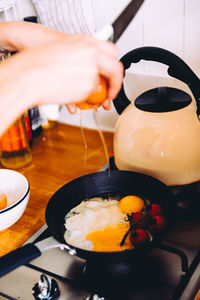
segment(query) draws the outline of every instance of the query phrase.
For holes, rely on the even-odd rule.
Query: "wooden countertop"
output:
[[[32,163],[28,166],[18,171],[27,177],[30,184],[30,197],[28,205],[23,215],[20,220],[9,228],[0,232],[0,256],[4,255],[13,250],[19,247],[39,229],[45,222],[45,208],[51,196],[63,185],[75,178],[85,175],[84,158],[85,151],[81,131],[79,127],[71,126],[64,124],[58,124],[55,128],[44,130],[39,137],[34,138],[32,149]],[[87,164],[86,168],[88,173],[97,172],[106,162],[106,157],[102,143],[97,130],[84,129],[84,132],[88,147],[87,152]],[[113,156],[113,134],[105,131],[104,135],[108,149],[109,156]]]

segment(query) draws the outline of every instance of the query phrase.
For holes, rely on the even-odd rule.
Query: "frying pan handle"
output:
[[[0,277],[6,274],[20,266],[40,256],[41,255],[41,251],[33,244],[29,243],[31,244],[26,244],[26,245],[11,252],[4,256],[0,257]]]
[[[168,73],[169,75],[186,83],[192,92],[197,103],[197,112],[199,112],[200,83],[200,79],[196,75],[184,61],[179,57],[173,53],[167,50],[161,48],[155,47],[141,47],[133,50],[129,52],[122,57],[120,61],[123,63],[125,70],[129,68],[132,63],[136,63],[143,59],[143,60],[159,62],[164,64],[168,66]],[[122,112],[130,102],[130,101],[125,94],[123,84],[121,90],[114,101],[115,107],[118,113]]]
[[[72,248],[65,244],[51,244],[51,242],[48,238],[39,242],[35,244],[37,245],[30,243],[25,245],[11,252],[4,256],[0,257],[0,277],[6,274],[20,266],[31,261],[32,260],[38,257],[45,251],[55,248],[60,248],[61,250],[65,250],[71,255],[77,255],[76,249]]]

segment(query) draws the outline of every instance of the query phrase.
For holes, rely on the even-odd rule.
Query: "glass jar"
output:
[[[0,139],[1,159],[1,163],[4,167],[12,169],[16,169],[21,168],[29,164],[32,160],[32,156],[28,140],[26,128],[24,115],[23,115],[15,121],[15,123],[11,126],[9,128],[1,137]]]

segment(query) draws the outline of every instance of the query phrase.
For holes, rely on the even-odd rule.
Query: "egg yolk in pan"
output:
[[[119,251],[127,249],[133,249],[133,246],[130,240],[131,239],[126,239],[126,240],[123,246],[120,246],[120,243],[128,229],[129,229],[129,224],[127,223],[123,223],[125,224],[118,224],[106,227],[104,230],[100,230],[89,233],[86,237],[86,239],[92,242],[94,246],[93,251],[111,252],[115,251]]]
[[[120,210],[124,213],[129,214],[137,212],[139,212],[144,208],[144,204],[145,204],[143,200],[139,197],[135,195],[128,195],[120,200],[118,205],[119,205]]]

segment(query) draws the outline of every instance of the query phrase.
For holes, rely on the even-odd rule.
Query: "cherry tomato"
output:
[[[151,223],[150,223],[148,227],[149,227],[149,231],[152,233],[159,232],[163,231],[166,225],[166,221],[164,217],[160,216],[156,216],[152,217]]]
[[[149,211],[151,216],[155,216],[162,215],[162,211],[163,211],[161,206],[157,204],[152,204],[151,207],[150,211]]]
[[[150,239],[149,235],[147,231],[143,229],[139,229],[139,228],[137,229],[133,232],[131,233],[130,237],[131,243],[135,246],[137,246],[149,241]]]
[[[135,228],[140,228],[145,229],[147,226],[147,218],[148,217],[144,216],[144,214],[140,212],[137,212],[133,214],[132,217],[131,223],[133,224],[137,221],[139,221],[135,224]],[[138,220],[141,219],[140,221]]]

